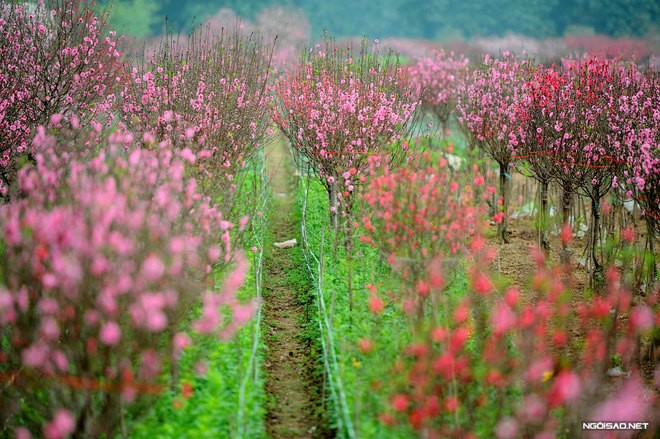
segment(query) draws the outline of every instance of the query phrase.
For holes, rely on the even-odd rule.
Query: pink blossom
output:
[[[32,435],[29,430],[23,427],[18,427],[15,432],[16,434],[16,439],[32,439]]]
[[[52,362],[57,368],[59,370],[66,373],[69,369],[69,362],[67,357],[65,353],[60,350],[55,350],[52,354]]]
[[[472,277],[472,286],[474,290],[480,294],[486,294],[492,291],[492,285],[490,279],[484,274],[480,272],[476,271]]]
[[[626,228],[621,231],[621,236],[624,242],[629,243],[633,243],[635,239],[635,229],[633,228]]]
[[[22,352],[22,359],[23,363],[27,366],[36,368],[44,366],[48,360],[49,350],[48,346],[44,342],[40,342],[30,346]]]
[[[167,326],[168,321],[166,315],[161,311],[157,309],[147,309],[145,314],[146,316],[146,320],[144,324],[146,328],[153,332],[160,332],[164,330]]]
[[[165,266],[161,260],[158,256],[154,254],[150,254],[143,262],[141,272],[145,279],[149,281],[158,281],[163,275],[165,271]]]
[[[231,253],[231,242],[229,233],[226,229],[225,232],[222,234],[221,239],[224,245],[225,259],[227,261],[229,260]]]
[[[175,356],[178,356],[184,349],[190,345],[191,341],[190,337],[184,333],[178,333],[174,336],[173,343],[173,351]]]
[[[188,148],[184,148],[181,152],[181,157],[189,163],[194,164],[196,160],[196,157],[194,153]]]
[[[40,331],[46,340],[55,341],[59,339],[60,333],[60,329],[59,325],[55,319],[51,317],[49,317],[42,320],[41,325],[41,329]]]
[[[491,320],[495,336],[496,335],[502,335],[516,326],[516,317],[515,315],[507,304],[503,302],[498,302],[493,309],[491,316]]]
[[[58,125],[62,120],[64,116],[62,114],[56,113],[51,116],[50,123],[53,125]]]
[[[391,404],[395,411],[400,412],[406,411],[410,403],[410,400],[408,396],[404,394],[396,394],[392,399]]]
[[[44,426],[44,436],[48,439],[62,439],[71,434],[75,431],[75,420],[72,414],[68,410],[60,409],[56,411],[54,418],[50,422]]]
[[[498,439],[513,439],[519,437],[519,431],[518,422],[513,418],[509,417],[505,417],[499,421],[495,430],[495,434]]]
[[[222,254],[222,250],[216,245],[212,245],[214,246],[210,246],[208,252],[207,252],[209,260],[212,261],[217,261],[220,257]]]
[[[99,340],[103,343],[110,346],[114,346],[118,344],[121,338],[121,330],[118,324],[113,321],[109,321],[104,324],[101,329],[99,335]]]
[[[621,388],[615,394],[608,398],[594,409],[590,418],[596,421],[603,422],[638,422],[647,420],[650,407],[650,402],[646,391],[639,378],[637,377],[625,382]],[[633,433],[629,432],[625,437],[633,437]]]
[[[553,406],[557,406],[575,400],[580,394],[582,387],[580,380],[576,373],[571,371],[562,371],[554,378],[554,382],[549,397],[550,401]]]
[[[244,216],[240,219],[239,226],[239,231],[243,231],[248,223],[249,222],[249,218],[248,216]]]
[[[652,310],[648,306],[644,305],[638,305],[633,308],[630,314],[630,321],[632,326],[635,330],[642,331],[646,331],[651,329],[654,325],[654,318]]]

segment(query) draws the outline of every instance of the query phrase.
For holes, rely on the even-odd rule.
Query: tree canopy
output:
[[[113,0],[112,22],[121,30],[123,25],[133,35],[142,35],[148,31],[155,35],[161,31],[166,16],[172,29],[186,31],[224,7],[247,19],[253,19],[264,8],[275,5],[293,7],[303,10],[307,15],[316,36],[325,31],[337,36],[407,37],[436,39],[453,37],[496,36],[512,33],[541,38],[559,36],[579,30],[614,36],[638,36],[657,31],[660,20],[660,3],[654,0],[404,0],[359,1],[353,0],[248,0],[192,0],[185,2],[174,0]]]

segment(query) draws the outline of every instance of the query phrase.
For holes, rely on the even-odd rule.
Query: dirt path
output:
[[[267,432],[271,438],[309,438],[324,437],[320,425],[318,388],[312,377],[313,358],[309,358],[309,346],[302,336],[304,309],[298,298],[299,282],[295,275],[301,271],[294,261],[294,255],[301,250],[297,248],[280,249],[270,246],[265,263],[264,290],[265,294],[264,313],[264,328],[268,350],[264,366],[267,374],[266,389],[269,399],[267,418]],[[293,217],[294,203],[290,188],[293,172],[287,147],[284,142],[277,142],[266,149],[266,163],[272,186],[274,201],[270,217],[272,242],[279,242],[295,238],[300,241],[299,233]]]

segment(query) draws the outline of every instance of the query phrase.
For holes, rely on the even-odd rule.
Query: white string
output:
[[[246,437],[245,424],[244,422],[246,409],[245,402],[246,389],[252,375],[251,371],[255,370],[253,381],[258,382],[260,369],[255,365],[259,348],[261,335],[262,299],[262,275],[264,244],[262,239],[265,228],[265,215],[262,215],[259,221],[252,221],[252,231],[256,241],[256,246],[258,249],[256,256],[255,279],[256,301],[257,307],[253,327],[252,349],[248,368],[242,381],[239,393],[239,409],[237,414],[238,436],[241,438]],[[266,206],[270,198],[270,192],[264,189],[261,194],[260,207],[259,212],[266,212]],[[263,163],[260,172],[260,182],[263,188],[265,183],[264,168]]]
[[[331,327],[325,305],[321,276],[322,265],[319,259],[310,248],[306,224],[307,202],[307,196],[302,196],[301,238],[303,243],[303,250],[308,271],[315,282],[319,315],[318,323],[321,334],[321,341],[325,368],[328,374],[332,399],[335,407],[340,408],[337,417],[339,435],[353,439],[356,437],[340,374]],[[312,269],[310,261],[310,255],[316,263],[316,270]],[[307,191],[309,188],[309,181],[305,183],[299,178]],[[325,245],[322,240],[321,246]]]

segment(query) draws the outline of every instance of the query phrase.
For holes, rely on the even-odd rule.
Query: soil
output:
[[[530,299],[529,282],[531,277],[536,271],[536,263],[530,255],[531,246],[538,246],[538,233],[534,228],[529,218],[509,219],[508,229],[509,233],[509,243],[504,243],[496,236],[489,239],[489,244],[497,250],[497,258],[492,264],[491,271],[507,278],[522,288],[521,303],[527,303]],[[580,238],[574,237],[570,247],[572,253],[571,260],[571,274],[569,287],[573,293],[571,299],[571,305],[574,310],[587,299],[585,294],[590,285],[590,275],[585,268],[577,263],[578,259],[584,255],[587,244],[587,238]],[[561,241],[559,236],[550,234],[549,238],[550,248],[548,262],[550,266],[560,266]],[[656,360],[645,355],[641,359],[642,377],[650,383],[653,379],[656,364]],[[585,336],[577,325],[577,321],[573,321],[566,330],[571,337],[580,338]],[[633,297],[633,304],[639,304],[644,302],[644,297],[636,293]],[[625,329],[627,322],[628,315],[620,315],[619,324]],[[613,388],[617,386],[618,378],[611,378],[609,381]],[[647,351],[649,340],[645,340],[640,353]]]
[[[299,250],[294,248],[276,248],[271,244],[265,262],[264,289],[265,293],[264,314],[264,330],[268,352],[264,365],[267,377],[265,386],[268,397],[267,432],[270,438],[314,438],[327,437],[322,423],[323,417],[319,415],[322,399],[318,397],[320,385],[314,378],[315,357],[311,359],[309,342],[302,337],[305,321],[304,305],[300,303],[296,288],[289,275],[295,268],[292,253]],[[281,141],[272,143],[266,150],[266,163],[274,198],[270,228],[273,243],[296,238],[300,240],[293,216],[294,204],[290,188],[293,172],[286,143]]]

